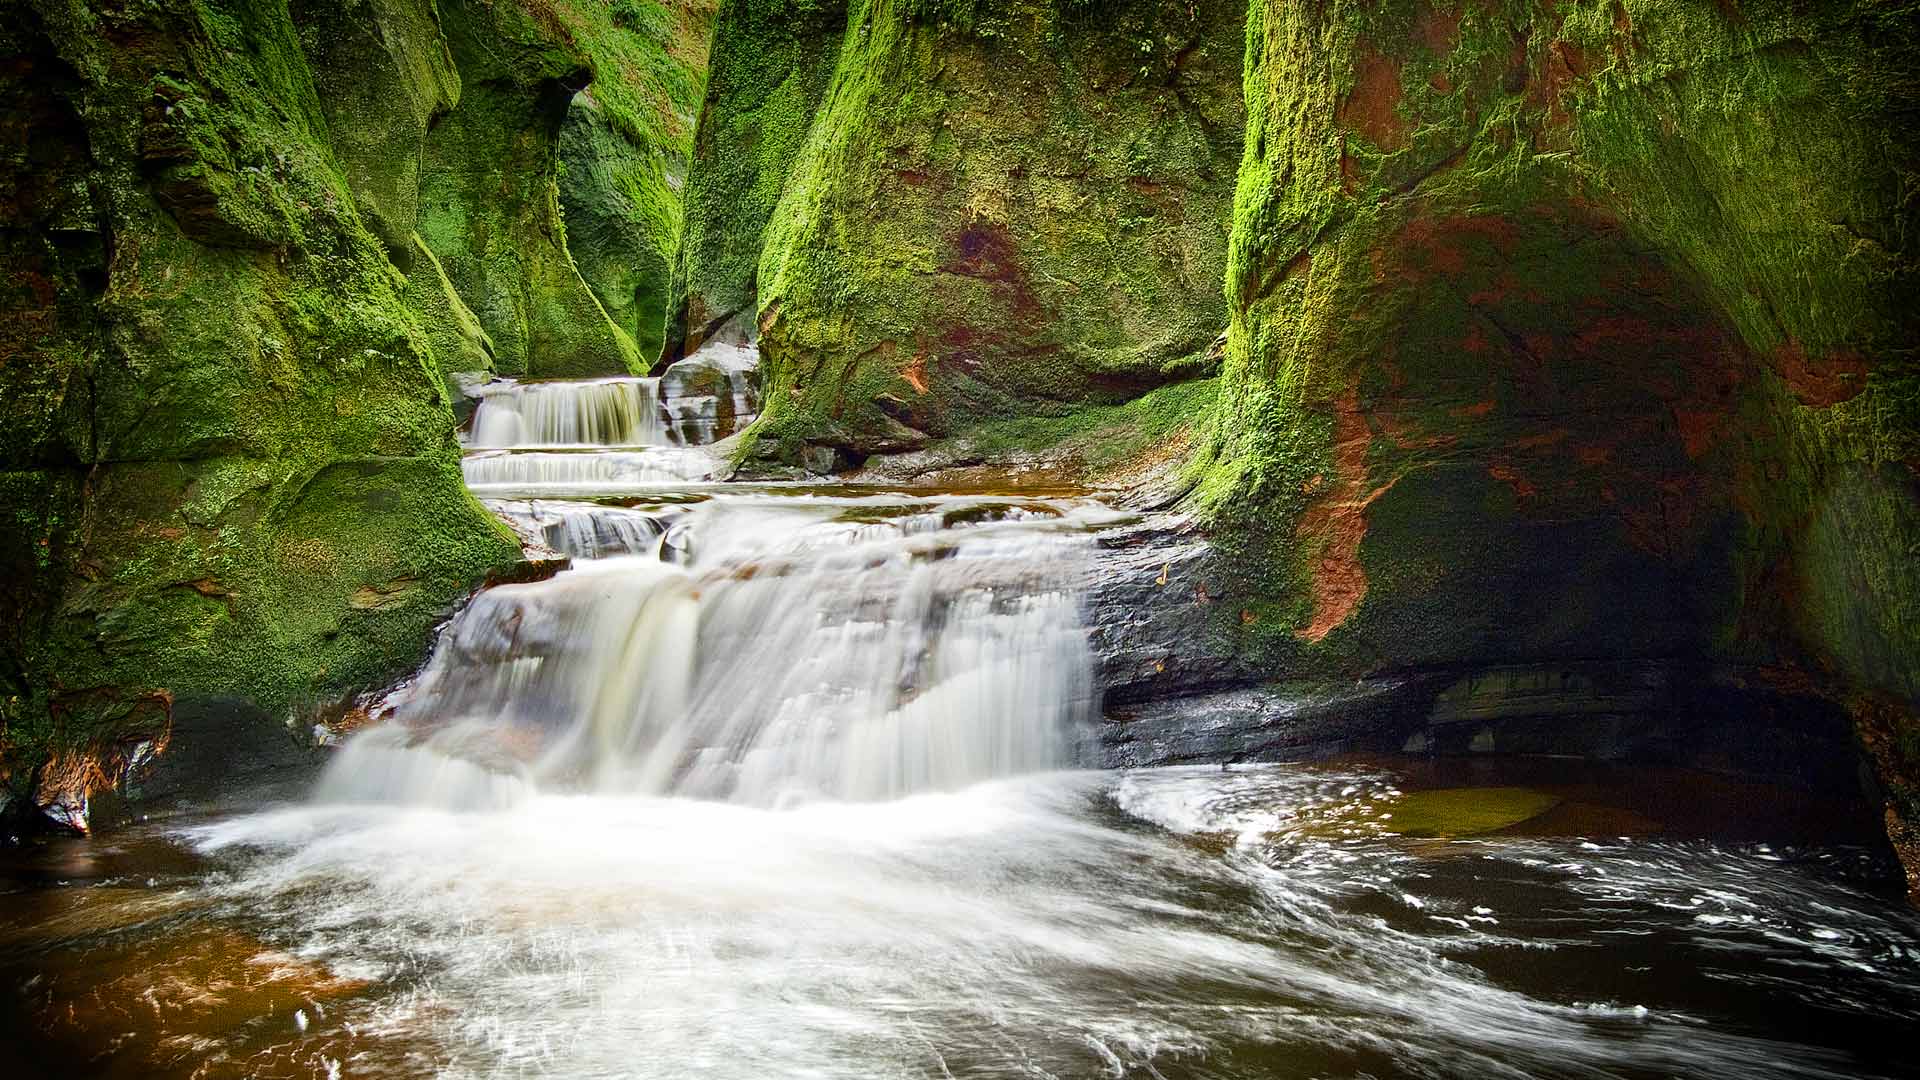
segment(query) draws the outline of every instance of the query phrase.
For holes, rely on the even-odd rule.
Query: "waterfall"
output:
[[[647,447],[642,449],[593,452],[530,451],[504,451],[469,453],[463,459],[463,472],[467,485],[477,492],[571,493],[576,494],[613,493],[651,485],[700,480],[712,475],[717,463],[712,455],[697,449]]]
[[[486,766],[539,786],[718,798],[768,806],[815,798],[876,800],[1068,765],[1097,704],[1078,598],[1091,545],[1084,528],[1103,513],[1089,503],[1040,514],[1017,506],[997,516],[930,512],[976,500],[832,499],[727,494],[684,509],[653,545],[676,563],[649,554],[586,558],[551,580],[484,590],[454,621],[394,714],[395,728],[372,735],[383,755],[404,744],[437,761],[484,731],[494,759]],[[392,798],[466,806],[484,801],[465,769],[436,763],[369,767],[357,757],[343,757],[336,773],[356,774],[324,790],[331,798]],[[578,556],[624,528],[637,537],[662,526],[643,511],[570,507],[563,514],[508,504],[512,514],[543,520]]]
[[[701,444],[753,415],[751,347],[710,345],[662,378],[499,385],[482,400],[464,464],[468,484],[529,543],[574,557],[574,566],[549,580],[484,590],[446,628],[422,673],[393,699],[390,722],[348,741],[319,792],[328,801],[399,801],[466,809],[507,806],[534,790],[593,790],[694,797],[775,806],[815,799],[878,800],[1070,765],[1098,705],[1080,603],[1095,526],[1114,516],[1092,500],[854,491],[829,495],[689,484],[710,474],[715,458]]]
[[[657,445],[664,442],[663,414],[658,401],[658,380],[647,378],[613,378],[588,381],[518,383],[508,380],[485,388],[472,422],[469,446],[476,448],[593,447]]]

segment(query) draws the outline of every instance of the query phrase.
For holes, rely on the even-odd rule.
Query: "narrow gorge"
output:
[[[30,1070],[109,1076],[1895,1077],[1911,1067],[1897,1041],[1920,1013],[1920,3],[1875,0],[0,0],[0,624],[0,1028]]]

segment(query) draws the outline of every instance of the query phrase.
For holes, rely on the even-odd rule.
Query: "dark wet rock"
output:
[[[497,585],[531,583],[550,579],[572,565],[572,558],[564,555],[538,555],[528,557],[492,572],[486,580],[485,587],[490,588]]]
[[[1188,695],[1255,682],[1261,674],[1218,635],[1214,606],[1219,576],[1218,554],[1185,517],[1161,514],[1101,534],[1091,576],[1088,609],[1099,681],[1110,705]]]
[[[1232,612],[1220,610],[1232,585],[1221,554],[1187,517],[1157,513],[1101,533],[1089,584],[1088,620],[1107,720],[1099,735],[1101,762],[1110,767],[1313,757],[1356,751],[1464,755],[1523,755],[1682,765],[1724,773],[1763,776],[1826,791],[1858,791],[1862,766],[1842,697],[1790,670],[1665,659],[1451,664],[1383,671],[1344,680],[1294,676],[1263,668],[1230,635]]]
[[[1109,707],[1100,737],[1103,767],[1124,767],[1282,760],[1360,751],[1398,751],[1409,731],[1419,724],[1421,708],[1432,692],[1433,678],[1412,676],[1354,682],[1244,687]]]
[[[150,766],[123,782],[124,812],[128,817],[213,804],[242,794],[291,793],[309,781],[323,761],[314,742],[306,733],[268,715],[241,698],[187,700],[176,707],[167,751],[154,757]]]
[[[1355,752],[1469,756],[1529,756],[1682,767],[1771,780],[1829,794],[1859,792],[1865,764],[1852,737],[1851,719],[1841,702],[1800,685],[1783,685],[1777,670],[1709,667],[1673,660],[1501,666],[1394,673],[1348,681],[1292,680],[1109,703],[1100,737],[1102,764],[1116,767],[1315,758]]]
[[[752,344],[711,341],[695,353],[665,368],[658,385],[659,401],[670,439],[677,445],[707,446],[740,432],[757,417],[761,406],[759,356]]]

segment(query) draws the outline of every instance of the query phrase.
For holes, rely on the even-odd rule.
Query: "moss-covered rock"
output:
[[[163,745],[173,708],[216,702],[238,722],[278,724],[290,709],[382,682],[416,661],[433,621],[488,570],[516,557],[516,544],[461,487],[451,413],[430,351],[387,248],[365,226],[285,4],[236,2],[109,8],[48,0],[4,29],[0,109],[25,150],[4,161],[8,290],[0,301],[0,396],[23,423],[10,423],[0,484],[6,621],[0,770],[9,786],[46,802],[86,797],[59,785],[108,783],[136,745]]]
[[[427,131],[460,100],[461,80],[440,30],[435,6],[427,0],[289,0],[289,9],[328,127],[328,141],[353,193],[361,222],[385,245],[393,261],[404,270],[412,270],[421,167]]]
[[[617,3],[442,0],[439,25],[462,82],[458,101],[425,135],[417,230],[450,284],[484,329],[499,372],[546,377],[572,377],[640,372],[658,351],[671,253],[679,237],[679,191],[703,82],[710,4],[621,0]]]
[[[848,24],[845,0],[724,0],[715,17],[705,102],[700,114],[685,191],[683,228],[674,261],[661,361],[664,366],[695,350],[731,320],[756,316],[756,275],[766,227],[795,168],[837,61]]]
[[[1920,371],[1915,362],[1916,117],[1920,117],[1920,6],[1899,2],[1711,4],[1702,0],[1507,0],[1489,5],[1402,0],[1383,4],[1256,4],[1248,22],[1247,125],[1227,283],[1233,321],[1211,447],[1196,469],[1200,502],[1234,559],[1241,647],[1281,675],[1578,658],[1693,657],[1807,671],[1835,686],[1920,700]]]
[[[854,456],[909,449],[988,420],[1067,413],[1088,404],[1116,404],[1166,382],[1209,373],[1208,349],[1224,319],[1218,290],[1241,123],[1237,78],[1242,12],[1240,3],[1141,2],[1098,6],[1010,0],[955,8],[876,0],[847,6],[782,5],[775,20],[761,3],[728,5],[717,24],[711,100],[697,143],[687,228],[674,286],[682,347],[749,305],[757,308],[770,398],[756,433],[797,461],[802,445],[838,447]]]
[[[703,77],[709,0],[176,0],[128,5],[82,0],[14,4],[1,31],[0,274],[0,577],[6,629],[0,667],[0,779],[81,823],[87,794],[164,745],[172,717],[188,716],[198,739],[231,724],[268,724],[390,678],[418,660],[429,628],[465,590],[518,555],[515,541],[462,487],[448,391],[453,373],[503,370],[553,375],[635,371],[641,363],[629,333],[656,333],[678,221],[677,170],[683,169]],[[594,247],[594,285],[619,284],[627,332],[612,323],[567,250],[557,136],[590,79],[605,132],[576,157],[579,175],[602,178],[625,199],[601,232],[638,243],[634,258]]]
[[[451,0],[440,7],[444,32],[463,82],[459,104],[427,134],[420,195],[419,233],[448,278],[488,334],[500,372],[554,377],[627,373],[641,366],[633,342],[608,319],[567,252],[557,189],[557,137],[574,93],[592,79],[585,58],[517,4]]]
[[[667,3],[656,0],[623,0],[609,5],[580,5],[576,9],[596,83],[574,95],[559,136],[559,196],[566,220],[567,244],[581,275],[616,326],[633,339],[643,363],[660,357],[672,264],[682,228],[681,192],[687,179],[694,126],[701,107],[713,0]],[[590,16],[604,11],[604,21],[588,22]]]

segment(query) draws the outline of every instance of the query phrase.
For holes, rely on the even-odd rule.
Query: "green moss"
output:
[[[418,231],[492,341],[500,371],[545,376],[581,376],[639,371],[645,366],[635,335],[650,351],[656,340],[667,254],[676,242],[680,203],[675,188],[683,171],[694,105],[699,101],[707,7],[698,3],[668,8],[632,3],[619,6],[580,2],[450,0],[441,6],[441,27],[464,84],[459,103],[426,136]],[[585,117],[590,113],[603,132],[582,131],[588,143],[570,171],[562,168],[561,135],[568,116]],[[578,220],[586,276],[569,249],[563,196]]]
[[[430,249],[416,233],[412,237],[415,259],[408,281],[405,297],[410,307],[420,314],[427,341],[443,375],[449,377],[456,373],[489,373],[496,369],[492,343],[477,319],[461,298]]]
[[[1248,21],[1246,150],[1239,173],[1226,290],[1233,308],[1219,407],[1202,453],[1196,501],[1243,573],[1236,587],[1262,615],[1244,641],[1282,670],[1322,670],[1574,655],[1703,655],[1777,663],[1802,647],[1782,630],[1808,609],[1793,579],[1871,583],[1876,657],[1912,653],[1912,616],[1895,595],[1912,546],[1894,522],[1907,495],[1882,482],[1839,530],[1866,539],[1836,576],[1807,555],[1808,528],[1854,468],[1913,458],[1911,259],[1913,151],[1898,139],[1913,109],[1913,4],[1723,7],[1681,0],[1545,5],[1516,0],[1491,8],[1422,3],[1257,6]],[[1831,621],[1811,637],[1856,641]]]
[[[1096,477],[1170,443],[1181,442],[1210,415],[1217,393],[1218,379],[1204,378],[1159,387],[1121,405],[1091,406],[1060,417],[1026,417],[986,423],[970,430],[964,440],[974,451],[992,459],[1020,453],[1060,450],[1068,452]]]
[[[586,81],[578,57],[541,34],[517,7],[460,2],[442,6],[442,24],[464,81],[460,103],[426,137],[418,232],[491,340],[501,372],[556,376],[625,373],[639,366],[632,343],[609,320],[579,276],[564,245],[555,180],[555,140],[573,90],[565,80]]]
[[[1030,415],[1065,415],[1087,404],[1116,404],[1159,384],[1208,373],[1206,346],[1218,333],[1222,313],[1215,285],[1222,268],[1229,171],[1238,154],[1240,110],[1232,76],[1240,43],[1238,4],[1126,4],[1073,23],[1050,3],[996,7],[996,33],[946,34],[901,6],[882,2],[855,5],[828,89],[765,234],[755,278],[771,402],[762,429],[784,440],[834,443],[859,453],[908,447],[991,420]]]
[[[442,37],[432,5],[409,0],[289,0],[289,12],[310,67],[319,103],[327,122],[328,142],[351,188],[362,223],[382,241],[398,266],[411,270],[422,156],[428,127],[453,108],[461,92],[461,79]]]
[[[568,246],[583,277],[614,323],[634,341],[643,363],[660,356],[673,258],[679,242],[683,213],[681,192],[687,180],[696,117],[701,111],[714,6],[711,1],[665,4],[650,0],[624,0],[614,5],[584,3],[556,5],[555,11],[584,55],[593,74],[593,85],[575,95],[560,133],[561,201],[566,217]]]
[[[647,171],[647,157],[606,121],[590,90],[576,94],[560,133],[560,196],[565,215],[567,246],[581,275],[613,323],[634,340],[640,357],[647,359],[659,355],[672,248],[677,237],[678,199],[663,199],[641,182]]]
[[[1,40],[10,73],[59,72],[24,88],[26,97],[55,103],[52,149],[84,144],[89,154],[27,153],[4,161],[4,183],[19,194],[8,240],[30,255],[0,305],[8,386],[30,387],[45,418],[28,438],[7,444],[0,487],[9,588],[0,595],[11,631],[0,657],[0,771],[22,786],[50,751],[92,752],[121,739],[150,739],[166,727],[166,703],[272,713],[385,681],[416,662],[432,623],[486,571],[515,557],[518,545],[461,487],[451,414],[427,336],[344,165],[284,5],[199,2],[98,15],[89,6],[48,2]],[[18,116],[23,86],[0,81],[0,106]]]

